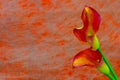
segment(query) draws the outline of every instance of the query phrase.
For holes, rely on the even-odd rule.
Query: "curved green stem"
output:
[[[102,48],[98,48],[98,49],[100,52],[102,56],[104,61],[107,65],[115,79],[116,80],[118,80],[118,78],[112,67],[104,54],[101,49]],[[107,76],[109,76],[108,74]],[[114,79],[113,78],[113,80],[114,80]]]
[[[110,78],[110,80],[115,80],[113,76],[109,74],[104,74]]]

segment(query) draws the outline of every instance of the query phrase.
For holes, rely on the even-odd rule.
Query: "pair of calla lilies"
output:
[[[92,8],[87,6],[83,9],[83,11],[81,17],[83,22],[83,26],[74,29],[73,32],[78,39],[82,41],[86,42],[90,44],[90,48],[84,50],[79,52],[78,54],[74,56],[73,60],[72,65],[74,68],[79,68],[83,66],[85,66],[96,67],[100,72],[104,74],[110,78],[110,80],[118,80],[118,78],[110,64],[102,51],[100,47],[100,43],[96,35],[97,30],[98,31],[101,19],[101,18],[98,12]],[[103,62],[102,60],[103,58]]]

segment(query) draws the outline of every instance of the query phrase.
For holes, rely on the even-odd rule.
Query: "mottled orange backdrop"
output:
[[[82,50],[88,47],[88,45],[84,43],[79,41],[74,35],[73,32],[73,28],[75,28],[82,25],[82,22],[80,17],[83,9],[85,5],[91,6],[99,12],[102,18],[102,19],[99,31],[97,34],[100,40],[103,51],[112,65],[115,70],[115,71],[120,78],[120,8],[120,0],[0,0],[0,80],[109,80],[108,78],[99,72],[94,68],[84,67],[80,69],[72,69],[71,63],[72,61],[73,56],[81,50]]]

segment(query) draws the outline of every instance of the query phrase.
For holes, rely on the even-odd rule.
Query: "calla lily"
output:
[[[80,28],[75,28],[73,31],[75,35],[78,39],[82,41],[87,42],[89,43],[91,48],[89,48],[79,52],[78,54],[74,56],[72,64],[73,67],[76,68],[74,67],[90,66],[96,67],[99,71],[107,76],[112,80],[118,80],[118,78],[110,64],[106,57],[102,51],[100,47],[100,44],[98,39],[96,35],[97,30],[98,32],[100,21],[101,21],[101,17],[100,16],[97,12],[97,11],[90,7],[85,7],[82,13],[81,17],[83,22],[83,26],[79,27]],[[105,63],[102,63],[101,65],[101,61],[102,57]]]
[[[98,39],[96,35],[97,30],[98,32],[100,22],[101,20],[101,18],[97,11],[90,7],[85,7],[82,13],[81,17],[83,22],[83,26],[79,27],[80,28],[75,28],[73,31],[75,35],[78,39],[82,41],[87,42],[92,46],[92,48],[96,50],[96,48],[97,50],[99,46],[99,42]],[[96,43],[97,41],[97,45]]]
[[[86,49],[80,52],[76,55],[75,55],[73,59],[72,66],[75,68],[84,66],[88,66],[95,67],[99,66],[99,65],[101,61],[102,57],[99,51],[95,51],[90,48]]]

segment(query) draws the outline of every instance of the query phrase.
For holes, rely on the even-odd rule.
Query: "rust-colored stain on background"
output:
[[[101,45],[104,52],[108,59],[111,63],[117,74],[120,78],[120,60],[119,62],[120,54],[119,55],[120,49],[120,13],[119,6],[120,1],[118,0],[63,0],[0,0],[0,80],[110,80],[105,76],[103,75],[95,69],[87,67],[79,69],[72,69],[71,63],[74,55],[81,50],[85,48],[86,44],[82,42],[79,42],[75,37],[73,33],[73,28],[80,26],[82,22],[80,18],[82,10],[86,4],[96,9],[100,14],[102,18],[102,22],[101,22],[99,31],[97,34],[100,39]]]

